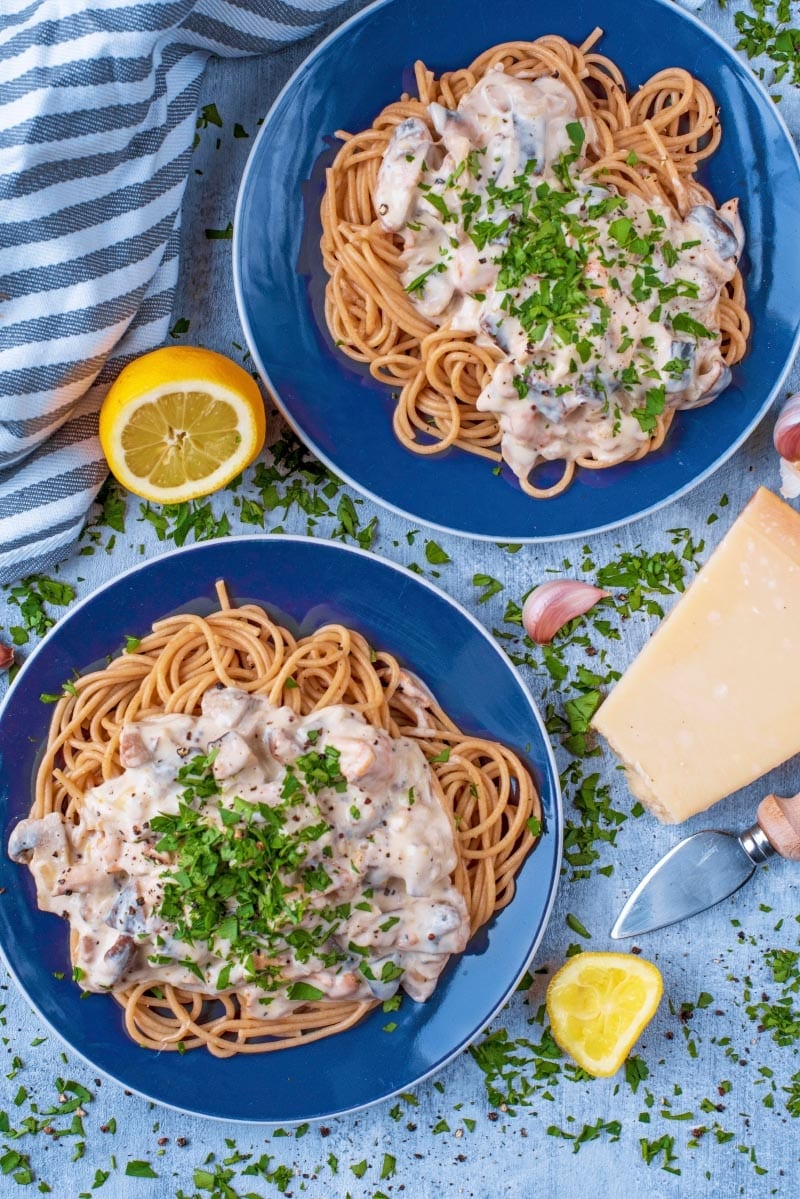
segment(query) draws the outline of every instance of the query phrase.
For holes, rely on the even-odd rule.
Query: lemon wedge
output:
[[[123,369],[105,397],[100,414],[99,432],[101,445],[112,473],[124,487],[145,499],[162,504],[177,503],[207,495],[226,484],[254,460],[264,445],[266,426],[263,401],[256,382],[242,367],[223,355],[202,348],[166,347],[141,356]]]
[[[582,952],[569,959],[550,980],[546,995],[546,1006],[554,1039],[585,1071],[596,1077],[612,1076],[621,1067],[634,1044],[657,1010],[663,990],[662,976],[655,965],[634,955],[609,952]]]

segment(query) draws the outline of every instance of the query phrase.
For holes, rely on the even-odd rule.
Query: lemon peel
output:
[[[101,445],[112,473],[124,487],[147,500],[163,504],[178,503],[210,494],[226,484],[254,460],[265,443],[266,429],[264,407],[258,385],[242,367],[223,355],[206,349],[187,347],[165,347],[138,358],[124,368],[105,397],[100,413],[99,430]]]

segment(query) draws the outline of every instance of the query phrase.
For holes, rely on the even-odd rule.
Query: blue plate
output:
[[[463,1049],[510,996],[540,941],[552,906],[560,867],[562,827],[558,778],[549,743],[533,700],[502,651],[471,616],[423,579],[367,553],[307,538],[242,538],[193,546],[152,561],[119,576],[75,607],[45,638],[15,680],[0,711],[0,941],[9,969],[42,1018],[93,1066],[146,1097],[189,1112],[230,1120],[284,1122],[330,1116],[370,1104],[415,1084]],[[257,601],[302,635],[332,621],[361,631],[372,644],[389,650],[427,682],[450,715],[465,729],[506,743],[520,753],[537,781],[544,811],[545,834],[518,874],[516,899],[476,935],[464,955],[450,963],[432,998],[425,1005],[404,1002],[393,1034],[381,1031],[387,1020],[380,1008],[360,1025],[333,1038],[273,1054],[216,1059],[204,1051],[162,1055],[136,1047],[124,1031],[121,1010],[110,996],[82,998],[71,980],[66,924],[37,910],[32,875],[5,856],[9,832],[30,807],[35,767],[53,709],[40,703],[41,692],[56,693],[73,673],[122,650],[125,634],[144,635],[155,619],[176,610],[210,611],[215,605],[214,581],[224,576],[235,602]]]
[[[702,481],[738,448],[769,408],[792,362],[800,319],[800,161],[777,109],[748,67],[712,32],[669,0],[638,0],[633,21],[630,0],[607,0],[594,8],[582,0],[543,0],[525,5],[516,0],[386,0],[361,12],[318,47],[287,84],[263,124],[243,177],[234,225],[234,272],[239,312],[251,352],[289,423],[322,460],[359,490],[397,512],[440,529],[492,540],[543,541],[617,526],[666,504]],[[723,144],[699,176],[720,202],[738,195],[747,236],[746,282],[754,329],[747,358],[735,368],[732,387],[709,407],[678,416],[663,449],[638,462],[600,471],[580,470],[568,492],[544,502],[527,498],[509,472],[494,476],[491,463],[458,450],[423,458],[403,448],[392,435],[390,390],[336,350],[323,320],[325,277],[319,250],[319,203],[324,187],[324,169],[336,153],[332,131],[364,129],[385,104],[413,87],[412,64],[420,56],[437,73],[465,64],[494,43],[555,33],[580,43],[598,22],[606,30],[599,49],[617,62],[633,89],[658,70],[679,64],[709,85],[721,109]]]

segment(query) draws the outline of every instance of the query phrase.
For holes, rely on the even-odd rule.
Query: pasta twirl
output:
[[[415,454],[436,455],[452,446],[511,466],[523,490],[536,499],[557,495],[569,485],[578,466],[592,470],[643,457],[663,444],[676,410],[709,402],[725,388],[728,367],[742,358],[749,330],[742,279],[735,263],[743,240],[734,200],[720,210],[695,177],[698,166],[716,150],[722,134],[712,95],[702,83],[680,67],[661,71],[629,95],[617,64],[594,50],[599,30],[577,47],[556,36],[497,45],[466,67],[436,76],[419,61],[416,65],[417,97],[405,95],[382,110],[368,130],[337,134],[344,142],[329,170],[321,209],[323,262],[328,275],[325,316],[336,345],[394,391],[394,434]],[[509,346],[511,284],[503,280],[513,256],[495,248],[509,243],[509,230],[495,214],[503,202],[518,221],[512,186],[532,174],[536,183],[547,155],[551,181],[562,163],[576,160],[590,215],[599,195],[621,198],[627,209],[623,225],[610,212],[599,256],[591,245],[578,288],[585,309],[583,323],[570,314],[572,341],[580,348],[580,363],[559,326],[550,283],[533,296],[536,264],[516,297],[527,345]],[[518,138],[497,135],[498,122],[474,135],[480,89],[486,113],[486,81],[547,81],[570,100],[575,119],[560,124],[578,139],[571,158],[546,150],[538,120],[518,121],[513,99],[504,101]],[[596,363],[585,331],[614,306],[619,281],[609,277],[609,244],[634,249],[623,286],[649,301],[640,333],[610,319],[604,334],[616,357],[614,365]],[[386,179],[406,162],[417,177],[414,216],[393,220],[390,202],[376,204],[376,189],[391,202]],[[649,212],[656,224],[674,223],[668,235],[654,234],[649,247],[668,277],[656,279],[635,238]],[[485,192],[476,219],[495,215],[491,237],[500,273],[485,270],[487,250],[468,209],[479,189]],[[562,474],[553,486],[538,486],[531,472],[544,461],[561,461]],[[714,262],[706,274],[696,272],[692,244]],[[502,155],[522,147],[516,170],[503,167]],[[568,371],[552,352],[554,344],[573,353]],[[494,312],[487,313],[483,284],[496,289]],[[648,318],[661,323],[661,340],[649,336]],[[533,297],[545,313],[540,324],[529,313]],[[424,237],[435,247],[427,259],[416,243]],[[663,313],[656,312],[655,292],[665,296]],[[707,325],[697,319],[698,308],[709,313]],[[566,251],[575,246],[567,222]],[[408,267],[416,262],[425,265],[415,277]],[[474,285],[459,283],[465,268]],[[438,214],[438,242],[431,234]]]
[[[460,731],[422,684],[389,653],[372,649],[361,635],[341,625],[329,625],[299,640],[255,604],[232,607],[223,584],[218,585],[221,609],[206,616],[184,613],[159,620],[133,651],[112,660],[107,667],[78,677],[54,712],[48,744],[37,774],[35,799],[28,825],[49,821],[48,830],[92,821],[98,786],[113,803],[113,784],[134,763],[147,729],[178,727],[184,739],[177,752],[183,758],[186,734],[201,708],[207,717],[208,696],[241,705],[254,696],[281,720],[274,753],[290,742],[292,726],[307,728],[311,714],[335,713],[338,720],[373,729],[373,741],[402,738],[431,765],[434,803],[452,834],[455,866],[447,886],[454,886],[469,930],[474,931],[513,898],[515,874],[535,843],[542,813],[534,784],[518,757],[503,745]],[[156,964],[148,977],[107,985],[124,1010],[127,1031],[140,1045],[159,1050],[186,1050],[203,1046],[217,1056],[271,1051],[338,1033],[360,1020],[380,999],[317,998],[307,983],[288,996],[293,1000],[270,1019],[256,1017],[244,990],[217,984],[217,990],[175,985]],[[105,922],[124,932],[113,948],[136,940],[136,900],[120,919],[118,904]],[[235,755],[220,773],[242,769],[243,741],[235,736],[215,752]],[[338,749],[332,757],[297,758],[304,770],[340,760]],[[21,837],[12,851],[19,861],[33,842]],[[359,753],[363,747],[345,739],[338,742],[342,752]],[[69,885],[80,885],[80,868],[73,862]],[[142,826],[147,854],[159,850]],[[131,893],[125,880],[117,886],[121,900]],[[196,969],[188,948],[185,967]]]

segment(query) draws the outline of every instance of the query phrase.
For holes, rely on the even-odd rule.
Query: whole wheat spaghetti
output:
[[[90,789],[122,775],[121,743],[148,718],[197,714],[203,697],[220,687],[263,698],[276,708],[289,709],[299,719],[340,704],[392,738],[408,738],[420,746],[434,773],[434,792],[451,825],[457,863],[451,880],[466,905],[471,933],[513,899],[515,874],[535,844],[542,812],[532,779],[515,754],[501,744],[461,732],[415,677],[407,674],[393,655],[372,648],[361,635],[341,625],[330,625],[298,640],[255,603],[232,607],[223,584],[217,584],[221,608],[206,616],[184,613],[159,620],[134,649],[112,660],[106,667],[78,677],[55,708],[46,749],[37,776],[31,823],[56,813],[55,829],[80,823]],[[155,966],[151,978],[110,988],[124,1010],[126,1031],[142,1046],[158,1050],[186,1050],[204,1046],[215,1056],[267,1052],[328,1036],[356,1024],[379,1000],[348,1002],[327,998],[295,1004],[290,1013],[266,1020],[249,1015],[236,988],[211,994],[162,981]]]
[[[392,389],[396,402],[393,423],[398,440],[414,454],[435,455],[453,446],[498,462],[505,455],[527,494],[540,499],[563,492],[578,466],[598,470],[625,460],[642,458],[663,444],[677,408],[704,404],[725,388],[719,371],[743,358],[749,329],[742,278],[734,263],[715,291],[706,333],[674,334],[686,361],[690,352],[682,347],[697,338],[699,382],[685,378],[681,395],[676,361],[662,354],[662,387],[636,409],[641,428],[629,418],[633,400],[620,418],[588,367],[585,394],[609,421],[598,430],[599,415],[583,405],[584,427],[564,437],[542,373],[515,377],[518,393],[545,394],[551,408],[538,403],[533,430],[520,434],[511,428],[516,399],[505,378],[506,397],[497,400],[497,369],[508,357],[495,338],[498,326],[481,318],[481,334],[457,325],[466,303],[444,305],[439,316],[423,312],[418,301],[432,283],[442,284],[445,258],[410,280],[407,272],[414,223],[388,229],[375,201],[381,167],[397,128],[416,128],[418,137],[442,135],[442,107],[450,113],[499,67],[507,78],[525,80],[556,79],[570,92],[578,119],[588,131],[581,185],[595,183],[641,209],[658,202],[680,222],[695,212],[716,210],[710,194],[695,178],[698,167],[719,145],[721,131],[713,96],[701,82],[681,67],[661,71],[630,94],[617,64],[594,50],[598,29],[579,47],[553,35],[491,47],[467,66],[436,76],[419,61],[415,67],[417,96],[405,94],[382,110],[367,130],[336,133],[343,143],[329,171],[321,210],[323,263],[328,276],[325,312],[331,337],[346,356],[368,365],[372,376]],[[465,219],[453,200],[461,184],[435,196],[422,177],[421,187],[444,213],[444,230],[466,245],[464,230],[446,222]],[[538,488],[528,468],[547,460],[562,462],[562,473],[555,485]],[[714,372],[700,360],[711,352],[705,337],[716,338]],[[412,164],[418,148],[409,140],[404,156]],[[627,350],[624,331],[616,336],[615,349]],[[609,299],[601,278],[593,295]],[[536,452],[526,453],[526,436]],[[438,252],[448,250],[443,237]],[[564,422],[574,430],[574,416]]]

